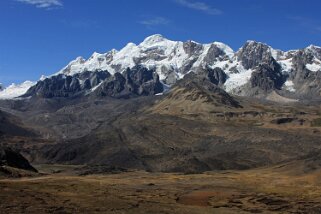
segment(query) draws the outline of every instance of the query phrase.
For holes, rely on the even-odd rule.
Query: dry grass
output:
[[[316,213],[321,209],[321,200],[320,173],[316,172],[308,175],[292,175],[281,173],[274,169],[267,168],[258,170],[213,172],[192,175],[134,172],[109,175],[74,176],[58,174],[34,178],[12,179],[0,180],[0,213],[123,213],[246,213],[250,212],[273,213],[287,213],[291,212]]]
[[[311,121],[311,126],[314,127],[321,127],[321,118],[316,118]]]

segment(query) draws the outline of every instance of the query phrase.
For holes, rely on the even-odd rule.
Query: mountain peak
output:
[[[71,62],[78,63],[84,63],[85,61],[85,59],[81,56],[77,57],[74,61]]]
[[[221,42],[214,42],[213,44],[215,45],[223,51],[225,52],[225,54],[231,58],[234,56],[234,50],[229,46]]]
[[[261,42],[253,40],[247,40],[245,44],[246,45],[259,45],[271,47],[269,45],[263,42]]]
[[[265,43],[254,40],[247,40],[245,44],[248,44],[255,45],[253,44],[258,45],[264,45],[269,46]]]
[[[151,45],[161,42],[168,40],[160,34],[155,34],[153,35],[152,35],[144,39],[144,40],[141,44],[142,46]]]
[[[311,44],[311,45],[305,48],[304,51],[307,53],[311,53],[317,60],[318,61],[317,64],[320,65],[321,61],[320,62],[321,58],[321,47],[317,46]],[[318,65],[317,67],[319,67]]]
[[[45,75],[41,75],[40,79],[38,80],[42,81],[46,79],[47,77]]]
[[[115,49],[113,49],[110,51],[108,52],[111,53],[113,55],[114,55],[119,51]]]
[[[94,58],[99,56],[103,54],[101,54],[95,51],[91,56],[91,58]]]
[[[313,49],[321,49],[321,47],[319,46],[317,46],[312,44],[310,45],[306,48]]]
[[[138,46],[134,43],[131,42],[129,43],[122,49],[120,50],[122,51],[126,50],[126,51],[132,48],[134,48]]]

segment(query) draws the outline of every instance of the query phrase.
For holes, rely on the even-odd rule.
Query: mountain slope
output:
[[[7,137],[18,136],[35,136],[35,134],[34,133],[23,126],[19,118],[7,113],[0,110],[0,141],[3,136]],[[3,142],[0,142],[0,146],[1,144]]]
[[[219,73],[209,69],[198,74],[189,73],[181,80],[167,93],[161,96],[139,96],[132,99],[101,98],[89,96],[85,99],[76,99],[55,111],[39,113],[33,109],[28,110],[28,115],[36,115],[23,119],[31,126],[43,134],[51,143],[37,145],[28,155],[34,163],[76,164],[101,165],[118,168],[173,172],[201,172],[209,170],[228,169],[245,169],[274,164],[307,154],[315,149],[321,148],[319,143],[320,133],[319,128],[310,126],[311,122],[318,118],[317,112],[319,107],[294,104],[290,106],[284,105],[280,106],[263,101],[240,97],[231,96],[215,84],[220,78]]]
[[[214,83],[217,83],[217,79],[213,77],[211,72],[207,70],[201,75],[200,73],[196,74],[192,72],[186,75],[183,79],[178,81],[169,92],[168,94],[164,95],[164,99],[160,100],[157,104],[153,106],[152,111],[163,114],[178,115],[193,115],[197,114],[199,116],[203,114],[206,115],[214,111],[221,111],[242,108],[240,102],[235,98],[230,95]]]
[[[24,127],[21,122],[19,118],[8,113],[0,111],[0,176],[18,177],[26,176],[38,171],[32,167],[26,158],[22,156],[19,152],[21,149],[16,148],[22,147],[25,142],[24,141],[32,142],[36,134],[32,131]]]

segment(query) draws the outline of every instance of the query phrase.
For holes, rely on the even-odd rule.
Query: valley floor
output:
[[[290,171],[283,170],[281,166],[270,168],[266,168],[244,171],[223,171],[189,175],[166,173],[150,173],[139,171],[105,175],[96,175],[80,176],[64,172],[65,168],[61,173],[42,175],[44,176],[15,179],[0,179],[0,213],[203,213],[321,213],[321,172],[317,171],[307,174],[301,174]]]

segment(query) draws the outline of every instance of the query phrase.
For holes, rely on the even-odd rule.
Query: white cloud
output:
[[[60,0],[16,0],[16,1],[32,5],[36,6],[37,8],[41,8],[48,9],[56,7],[62,7],[63,5],[62,1]]]
[[[161,25],[167,25],[170,21],[167,19],[163,17],[154,17],[140,21],[139,22],[139,23],[144,25],[148,27],[151,27]]]
[[[222,11],[207,4],[203,2],[196,2],[188,0],[177,0],[175,1],[185,7],[196,10],[201,11],[208,14],[213,15],[221,15],[223,13]]]

